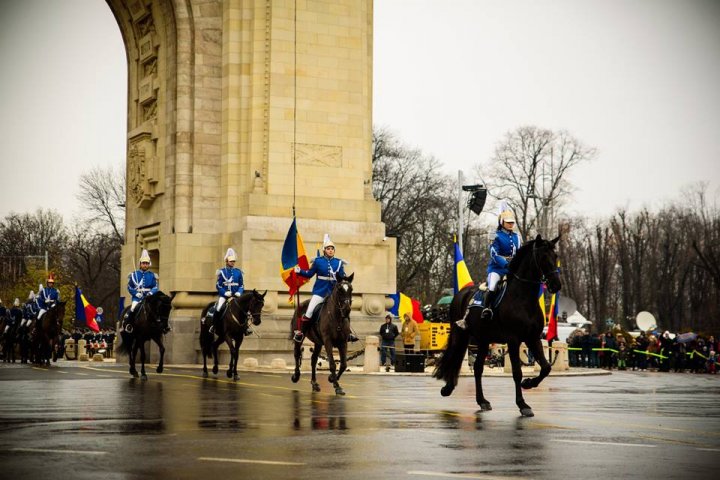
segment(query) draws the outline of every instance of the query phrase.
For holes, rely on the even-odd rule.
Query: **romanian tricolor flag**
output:
[[[547,317],[545,301],[545,285],[542,283],[540,284],[538,301],[544,320],[544,325],[547,325]]]
[[[549,342],[557,338],[558,338],[557,325],[558,319],[559,301],[559,297],[558,293],[552,294],[550,308],[548,315],[548,328],[546,336],[546,340]]]
[[[95,332],[99,332],[100,328],[95,320],[96,312],[96,308],[90,304],[80,290],[76,285],[75,292],[75,301],[76,313],[75,311],[76,322],[80,324],[84,327],[86,326]]]
[[[310,279],[300,276],[294,272],[294,268],[297,266],[304,270],[309,269],[309,265],[303,242],[296,225],[296,220],[293,216],[293,220],[288,232],[283,246],[281,258],[281,267],[280,271],[282,279],[289,289],[290,299],[290,303],[293,303],[293,297],[302,285],[306,283]]]
[[[419,300],[410,297],[398,291],[396,294],[388,295],[388,297],[392,298],[394,303],[393,307],[389,309],[390,313],[398,317],[402,321],[404,317],[405,313],[409,313],[412,319],[417,323],[423,323],[424,321]]]
[[[454,235],[454,259],[455,263],[454,274],[454,293],[456,294],[463,288],[474,283],[470,276],[468,269],[464,261],[463,255],[457,242],[457,237]]]

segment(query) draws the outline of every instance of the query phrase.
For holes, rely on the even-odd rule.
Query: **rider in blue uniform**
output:
[[[37,303],[36,298],[35,292],[31,290],[29,294],[28,298],[24,305],[23,310],[23,319],[20,326],[22,328],[29,327],[32,322],[36,317],[39,311],[39,307]]]
[[[41,288],[39,289],[36,300],[39,307],[39,311],[37,315],[38,326],[41,324],[42,318],[47,311],[55,306],[60,299],[59,291],[55,287],[55,279],[52,273],[47,277],[47,287]]]
[[[304,333],[308,328],[311,319],[315,310],[332,291],[337,281],[337,276],[344,277],[345,275],[343,265],[348,263],[343,260],[335,257],[335,245],[331,240],[329,234],[325,234],[323,244],[323,255],[316,258],[308,270],[304,270],[297,266],[295,268],[295,272],[303,277],[310,278],[317,275],[315,283],[312,290],[312,296],[306,311],[299,322],[297,328],[294,332],[293,340],[300,343],[304,340]],[[358,339],[351,331],[348,341],[357,341]]]
[[[236,257],[236,252],[229,247],[224,258],[225,264],[224,268],[217,270],[216,289],[218,293],[218,298],[213,315],[210,333],[219,332],[221,327],[219,312],[227,300],[234,296],[239,298],[244,291],[244,284],[242,271],[235,267]]]
[[[147,297],[156,293],[159,289],[158,278],[156,274],[150,271],[151,261],[148,251],[144,249],[139,260],[139,269],[129,274],[127,287],[132,299],[132,303],[125,320],[125,331],[131,333],[134,327],[134,315],[138,304]]]
[[[468,313],[470,308],[484,307],[480,318],[484,320],[490,320],[493,315],[492,304],[494,300],[494,294],[499,281],[508,273],[508,267],[510,262],[515,255],[522,242],[519,234],[514,231],[515,223],[515,216],[503,201],[501,205],[501,211],[498,217],[498,225],[495,237],[490,247],[490,260],[487,270],[487,288],[484,292],[478,291],[468,307]],[[466,317],[455,323],[464,330],[467,326],[466,321]]]
[[[13,305],[9,310],[8,314],[8,327],[12,327],[21,323],[23,319],[23,312],[19,298],[15,298]],[[6,328],[6,333],[9,328]]]

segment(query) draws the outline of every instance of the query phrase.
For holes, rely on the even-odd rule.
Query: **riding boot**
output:
[[[210,332],[215,334],[220,335],[222,329],[221,320],[222,320],[218,310],[216,308],[212,314]]]
[[[493,316],[492,302],[493,300],[494,292],[489,290],[484,291],[483,304],[484,308],[481,314],[481,319],[486,321],[491,319]]]
[[[305,334],[310,323],[310,319],[303,314],[301,322],[301,330],[295,330],[294,333],[293,340],[298,343],[302,343],[304,339]]]
[[[134,313],[132,310],[128,310],[125,317],[125,321],[124,328],[125,332],[130,333],[132,333],[134,328]]]
[[[355,342],[359,341],[359,337],[353,332],[351,331],[348,336],[347,342]]]

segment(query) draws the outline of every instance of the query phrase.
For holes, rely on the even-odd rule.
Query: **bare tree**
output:
[[[554,235],[552,226],[554,219],[573,189],[567,175],[574,167],[582,162],[592,160],[596,154],[596,150],[585,146],[566,131],[557,132],[532,126],[525,126],[509,132],[496,148],[494,155],[490,162],[488,182],[493,197],[507,200],[518,216],[517,223],[523,238],[530,238],[536,231],[547,237]]]
[[[90,222],[109,227],[121,243],[124,239],[125,191],[125,176],[122,169],[109,167],[104,169],[100,167],[95,167],[80,177],[80,192],[77,196],[85,208]]]

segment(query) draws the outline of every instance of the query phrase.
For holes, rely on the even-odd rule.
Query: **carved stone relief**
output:
[[[342,147],[338,146],[310,144],[295,143],[295,159],[298,164],[315,166],[342,167]]]

